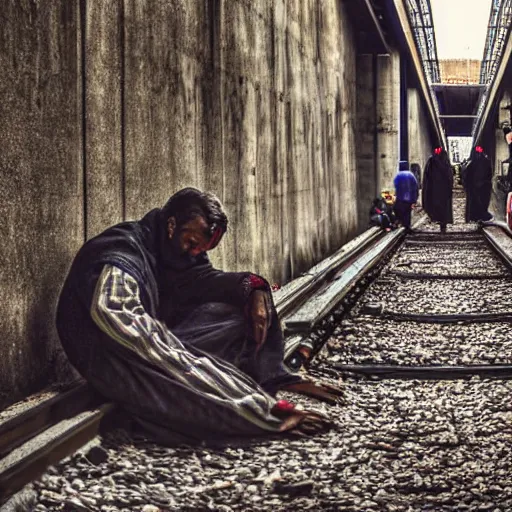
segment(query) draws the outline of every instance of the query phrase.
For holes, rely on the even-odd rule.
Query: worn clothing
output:
[[[414,203],[403,201],[397,199],[394,206],[394,210],[397,218],[400,222],[402,226],[408,229],[411,227],[411,222],[412,206]]]
[[[380,226],[385,229],[391,228],[396,219],[392,206],[388,205],[384,199],[379,197],[374,199],[371,207],[369,212],[370,218],[370,225]]]
[[[416,203],[418,196],[418,184],[414,175],[412,172],[405,170],[407,171],[399,171],[394,179],[394,183],[396,199],[398,201],[406,202],[411,204]]]
[[[270,413],[276,401],[271,395],[282,383],[296,382],[298,378],[288,373],[283,365],[283,338],[275,312],[266,342],[258,353],[247,331],[244,307],[253,288],[254,276],[249,273],[227,273],[214,269],[205,254],[175,262],[161,251],[165,232],[158,210],[153,210],[140,221],[118,224],[85,244],[76,256],[61,293],[57,314],[57,327],[62,344],[70,360],[91,385],[107,398],[121,404],[154,439],[166,443],[206,440],[235,435],[251,435],[280,431],[281,421]]]
[[[466,218],[466,222],[475,221],[489,221],[492,217],[488,210],[492,191],[492,166],[488,157],[484,154],[472,150],[471,156],[469,162],[464,171],[464,186],[466,193],[466,209],[465,214]]]
[[[422,194],[422,206],[430,218],[431,221],[438,222],[443,226],[453,223],[452,201],[453,179],[453,172],[445,150],[439,154],[433,155],[427,161],[424,172]]]

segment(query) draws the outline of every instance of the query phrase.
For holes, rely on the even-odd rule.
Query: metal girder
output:
[[[473,144],[478,143],[484,129],[487,124],[487,120],[492,113],[500,99],[499,94],[502,87],[502,82],[512,53],[511,42],[512,0],[493,0],[489,20],[483,59],[480,72],[480,82],[487,87],[478,107],[478,117],[473,127]]]
[[[411,23],[414,30],[416,42],[430,83],[440,82],[440,74],[434,30],[431,11],[430,0],[408,0],[408,6]]]
[[[493,0],[489,20],[483,59],[480,72],[480,83],[485,84],[489,84],[492,80],[497,68],[504,45],[506,41],[512,17],[512,0]]]
[[[440,144],[447,148],[447,140],[438,115],[438,110],[437,101],[430,86],[424,64],[415,38],[414,29],[411,23],[408,7],[406,0],[387,0],[393,4],[402,32],[406,47],[417,75],[420,89],[426,105],[428,113]]]

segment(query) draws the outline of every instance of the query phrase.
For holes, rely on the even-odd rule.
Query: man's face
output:
[[[381,194],[381,196],[388,205],[393,205],[394,201],[394,196],[388,191],[383,191]]]
[[[184,224],[180,228],[176,229],[175,225],[175,221],[172,216],[168,221],[168,230],[173,248],[180,255],[186,255],[194,257],[198,255],[202,252],[206,252],[210,247],[210,236],[208,232],[208,225],[206,221],[203,217],[198,216]]]

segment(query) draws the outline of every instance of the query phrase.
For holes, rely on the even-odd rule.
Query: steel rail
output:
[[[342,274],[329,285],[311,297],[308,302],[299,308],[285,320],[286,331],[294,333],[311,330],[315,324],[325,317],[334,306],[341,301],[357,282],[368,272],[405,237],[405,228],[400,228],[388,234],[341,273]]]
[[[328,278],[348,261],[358,255],[376,240],[380,238],[384,235],[384,231],[378,227],[372,227],[343,246],[332,255],[322,261],[303,274],[273,293],[273,297],[278,316],[282,319],[303,302]]]
[[[0,457],[3,457],[30,438],[38,434],[42,431],[65,419],[80,413],[90,407],[97,406],[105,401],[86,384],[82,383],[70,390],[43,401],[36,405],[5,421],[0,424]]]
[[[297,362],[300,367],[305,360],[302,356],[298,357],[298,349],[305,347],[310,353],[313,358],[313,344],[309,337],[309,333],[310,329],[301,330],[297,332],[292,331],[289,335],[287,326],[285,322],[284,328],[287,335],[285,342],[284,360],[290,364],[296,354],[298,358]],[[420,213],[417,220],[413,223],[413,229],[416,229],[426,221],[427,217],[424,213]],[[342,272],[346,272],[349,266],[354,263],[356,258],[347,259],[345,267],[341,267],[338,273]],[[361,253],[367,252],[372,244],[375,245],[377,238],[374,239],[363,247]],[[344,296],[354,287],[352,282],[348,284],[346,294],[342,289],[340,293]],[[331,309],[337,302],[341,301],[343,297],[339,297],[339,300],[333,302]],[[294,370],[298,370],[294,363],[291,367]],[[324,288],[329,285],[324,283]],[[362,272],[361,278],[365,275]],[[296,307],[295,311],[299,310]],[[327,312],[331,311],[328,308]],[[327,275],[325,281],[327,281]]]
[[[16,449],[0,461],[0,502],[4,501],[42,474],[49,466],[56,463],[77,450],[98,434],[102,423],[114,409],[114,405],[110,403],[105,403],[95,410],[82,412],[71,420],[64,420],[45,430]]]
[[[500,242],[499,238],[493,231],[492,227],[485,227],[481,230],[485,238],[485,239],[500,257],[508,268],[512,270],[512,253],[506,250],[506,249]],[[507,237],[512,239],[512,236],[509,230],[505,229],[503,226],[495,224],[494,227],[500,230],[507,235]]]
[[[450,377],[459,378],[462,376],[475,375],[482,375],[503,376],[512,377],[512,365],[502,365],[498,364],[484,365],[474,365],[452,366],[443,365],[421,366],[389,365],[355,365],[335,363],[333,366],[338,370],[344,372],[368,375],[374,375],[390,377],[403,377],[418,378],[422,376],[425,378],[437,379],[439,378],[446,379]]]
[[[512,311],[491,313],[485,313],[467,314],[463,313],[457,314],[425,314],[403,313],[381,310],[382,311],[373,313],[369,310],[366,314],[378,317],[385,320],[402,321],[424,323],[429,323],[446,324],[462,322],[467,323],[508,322],[512,322]]]
[[[457,274],[435,274],[419,272],[409,272],[392,270],[387,273],[389,274],[404,279],[438,280],[470,280],[503,279],[510,278],[510,275],[497,273],[485,274],[482,273],[478,274],[463,273]]]

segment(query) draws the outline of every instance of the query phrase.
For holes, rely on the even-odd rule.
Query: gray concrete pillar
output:
[[[396,51],[389,55],[378,55],[377,60],[377,167],[378,172],[377,185],[378,189],[393,187],[393,180],[398,168],[399,154],[399,132],[400,110],[400,56]]]
[[[426,162],[432,151],[433,144],[430,136],[430,132],[427,118],[422,107],[421,98],[417,89],[410,88],[408,91],[408,129],[409,151],[409,164],[418,163],[423,173]]]
[[[357,173],[358,219],[358,231],[362,233],[368,226],[368,213],[372,200],[378,193],[376,152],[377,146],[376,117],[376,56],[369,54],[359,55],[356,63],[357,69],[356,73],[357,77],[356,125],[358,144],[356,144]]]

